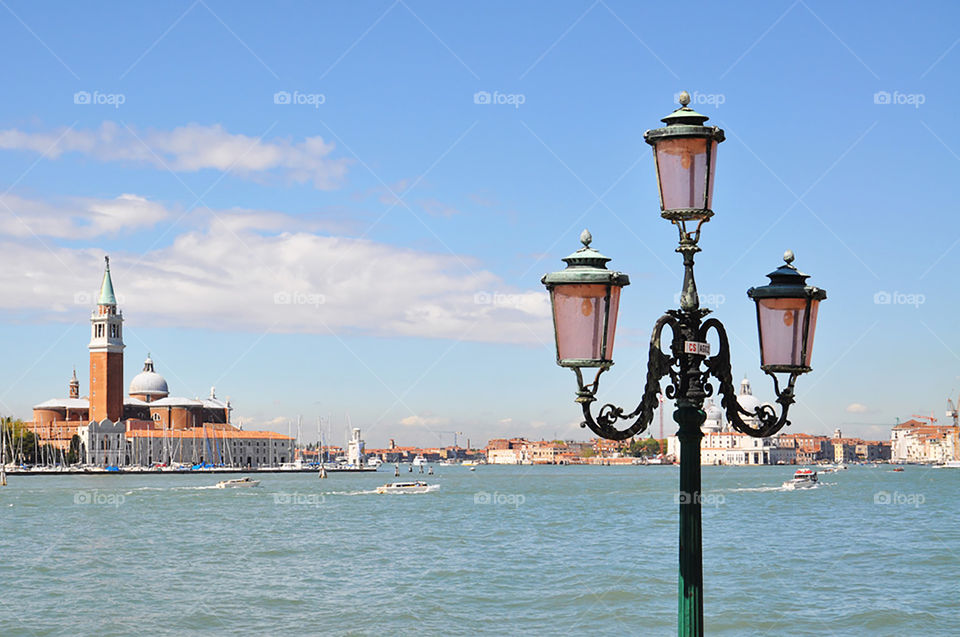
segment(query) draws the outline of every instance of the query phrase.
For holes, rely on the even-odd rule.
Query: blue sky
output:
[[[653,162],[641,135],[674,108],[674,94],[686,88],[696,107],[728,132],[720,151],[713,220],[705,227],[697,273],[701,295],[731,332],[735,377],[748,374],[762,399],[773,395],[758,366],[754,311],[745,295],[792,247],[799,267],[828,292],[816,338],[814,373],[800,380],[792,430],[884,437],[895,418],[934,412],[942,421],[947,398],[960,392],[960,339],[955,328],[954,265],[960,253],[954,186],[960,162],[960,133],[955,124],[960,23],[953,3],[842,5],[827,2],[685,3],[683,16],[660,3],[604,2],[496,3],[392,2],[255,4],[200,1],[141,5],[8,2],[1,10],[4,99],[0,115],[0,260],[0,314],[4,359],[0,375],[0,411],[23,417],[40,401],[65,394],[72,365],[86,392],[89,295],[99,284],[103,254],[109,253],[126,323],[125,375],[131,379],[149,350],[177,396],[230,395],[236,421],[284,432],[299,414],[314,437],[317,417],[331,418],[334,439],[349,421],[365,430],[368,444],[452,442],[452,430],[478,443],[503,435],[580,437],[572,373],[556,367],[541,274],[560,267],[584,226],[632,282],[623,295],[614,370],[606,375],[601,397],[633,407],[642,387],[649,328],[664,309],[675,306],[681,273],[673,228],[658,216]],[[475,104],[481,90],[505,103]]]

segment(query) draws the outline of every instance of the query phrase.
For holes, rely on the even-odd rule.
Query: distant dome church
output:
[[[68,397],[50,399],[34,406],[32,423],[27,425],[44,443],[66,452],[75,436],[79,436],[82,462],[94,466],[126,466],[153,467],[179,465],[259,467],[276,465],[293,460],[294,438],[269,431],[246,431],[230,424],[232,407],[229,400],[220,400],[212,387],[207,398],[172,397],[166,379],[156,371],[154,361],[148,353],[141,372],[132,377],[124,398],[123,339],[123,315],[118,306],[111,275],[109,258],[105,256],[105,267],[96,306],[90,315],[91,335],[88,346],[90,367],[89,395],[80,396],[80,382],[74,369],[68,385]]]

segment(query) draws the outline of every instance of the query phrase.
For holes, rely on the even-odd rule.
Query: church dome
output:
[[[751,414],[751,416],[744,416],[745,419],[755,418],[756,409],[762,405],[763,403],[753,395],[750,383],[746,376],[745,376],[741,384],[737,400],[741,408]]]
[[[135,376],[132,380],[130,384],[128,393],[132,396],[144,397],[148,400],[152,400],[167,397],[169,393],[166,380],[159,374],[154,371],[154,367],[152,359],[148,356],[145,361],[143,371]]]
[[[714,432],[721,431],[723,427],[723,412],[721,408],[717,406],[712,399],[708,399],[704,407],[706,417],[701,429],[705,432]]]
[[[751,394],[742,395],[737,396],[738,402],[742,408],[752,415],[754,414],[756,409],[762,404],[761,401]]]

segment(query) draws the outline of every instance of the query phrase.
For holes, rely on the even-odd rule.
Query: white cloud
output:
[[[156,130],[139,131],[108,121],[95,130],[60,129],[50,132],[31,133],[15,129],[0,130],[0,149],[34,151],[55,159],[66,153],[78,153],[88,155],[100,160],[144,163],[181,172],[193,172],[206,169],[232,172],[241,176],[263,178],[269,175],[277,175],[295,183],[312,182],[317,189],[328,190],[337,188],[345,176],[349,160],[330,158],[335,146],[318,136],[306,138],[299,142],[283,139],[264,140],[241,134],[228,133],[220,124],[206,126],[193,123],[166,131]]]
[[[199,218],[207,223],[176,236],[171,244],[143,254],[111,253],[111,266],[115,287],[130,325],[188,327],[323,334],[353,332],[384,336],[403,336],[542,345],[553,341],[547,293],[537,290],[514,290],[472,258],[412,250],[367,240],[316,234],[300,220],[277,213],[249,211],[222,211]],[[48,251],[33,241],[0,239],[0,310],[56,320],[85,320],[102,275],[102,250],[53,247]],[[497,290],[509,303],[490,302],[483,290]],[[148,211],[155,204],[132,198]],[[155,210],[138,218],[160,214]],[[110,208],[101,202],[100,211]]]
[[[444,426],[450,423],[448,418],[429,416],[424,417],[416,415],[411,415],[400,420],[400,424],[411,427],[425,427]]]
[[[852,403],[845,408],[846,412],[851,413],[867,413],[871,410],[867,406],[860,403]]]
[[[0,234],[26,238],[33,235],[72,239],[84,239],[106,235],[114,235],[129,231],[148,228],[170,216],[170,212],[162,205],[133,194],[122,194],[114,199],[72,198],[55,203],[8,194],[0,196]]]

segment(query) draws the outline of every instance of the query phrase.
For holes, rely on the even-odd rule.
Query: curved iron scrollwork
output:
[[[698,340],[706,341],[708,331],[712,328],[717,332],[719,343],[719,350],[716,355],[706,359],[704,363],[707,368],[703,375],[704,385],[708,394],[712,393],[712,388],[706,382],[711,375],[718,381],[722,407],[729,422],[736,430],[754,437],[764,437],[771,436],[790,424],[787,418],[789,408],[794,402],[794,385],[798,374],[791,374],[787,387],[781,391],[777,377],[771,372],[765,372],[773,378],[777,401],[781,407],[781,413],[778,417],[772,405],[764,404],[757,407],[753,413],[742,408],[738,400],[733,382],[729,352],[729,345],[725,329],[719,320],[712,318],[705,321],[700,328]],[[741,415],[756,418],[759,423],[758,427],[751,426],[744,421]]]
[[[673,368],[679,365],[676,353],[682,350],[680,325],[676,318],[668,314],[663,316],[657,321],[650,341],[647,377],[643,396],[640,403],[634,411],[625,414],[623,408],[608,403],[601,407],[595,419],[591,412],[591,403],[595,401],[600,376],[608,367],[600,368],[593,382],[585,386],[580,368],[574,368],[578,383],[577,402],[581,403],[584,417],[582,426],[586,426],[599,436],[611,440],[624,440],[644,431],[652,421],[654,411],[659,404],[660,380],[669,374],[671,382],[667,389],[667,397],[673,397],[679,382],[677,373]],[[661,335],[663,327],[669,325],[673,334],[671,345],[672,356],[665,354],[661,348]],[[629,420],[637,418],[627,429],[617,429],[614,425],[620,420]]]

